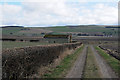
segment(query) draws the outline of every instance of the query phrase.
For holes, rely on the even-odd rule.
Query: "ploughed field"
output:
[[[103,42],[98,46],[101,48],[107,52],[107,53],[120,60],[120,49],[119,51],[120,47],[119,42],[117,41],[105,41],[107,42]]]
[[[103,42],[100,46],[105,48],[108,49],[116,51],[120,53],[119,49],[120,47],[119,42],[115,41],[110,41],[112,42]]]

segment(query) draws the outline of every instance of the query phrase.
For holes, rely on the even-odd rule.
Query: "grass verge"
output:
[[[104,51],[100,48],[96,46],[95,48],[102,57],[103,55],[103,57],[111,67],[118,75],[120,78],[120,61],[111,56]]]
[[[83,76],[83,78],[100,78],[99,70],[95,60],[95,58],[92,51],[90,47],[88,47],[88,51],[86,52],[88,52],[86,61],[85,70]]]
[[[66,75],[68,70],[72,67],[73,64],[76,60],[79,54],[83,48],[85,46],[82,45],[81,47],[77,49],[74,53],[65,57],[58,66],[55,67],[57,68],[51,69],[50,68],[51,72],[49,73],[47,73],[43,75],[43,78],[62,78],[66,76],[64,75]]]

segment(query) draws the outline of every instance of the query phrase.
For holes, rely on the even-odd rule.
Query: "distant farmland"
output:
[[[38,40],[41,42],[8,42],[10,41],[6,42],[3,42],[3,48],[8,48],[19,47],[30,46],[34,45],[38,45],[51,44],[47,42],[46,43],[44,39],[41,39],[45,34],[70,34],[72,35],[72,39],[75,40],[82,41],[80,40],[84,41],[82,40],[87,39],[93,40],[97,38],[97,37],[96,38],[92,38],[92,39],[88,37],[89,38],[85,37],[87,38],[82,37],[84,38],[79,37],[82,36],[89,36],[93,35],[92,36],[96,35],[96,37],[98,35],[103,36],[103,35],[107,36],[111,36],[115,37],[116,36],[117,38],[118,34],[118,29],[116,28],[106,28],[106,26],[100,26],[90,25],[86,26],[88,25],[84,26],[85,25],[81,26],[83,25],[79,26],[65,26],[49,27],[12,27],[10,26],[2,28],[2,34],[4,39],[5,36],[5,38],[9,37],[8,38],[12,37],[12,38],[16,37],[17,39],[21,39],[18,41],[23,41],[24,39],[24,37],[30,38],[26,40],[29,41],[35,40],[37,41]],[[31,38],[33,37],[39,37],[37,38]],[[39,38],[40,36],[41,38]],[[101,37],[100,39],[102,39]],[[98,38],[97,40],[99,40]]]
[[[79,33],[84,33],[93,34],[97,33],[99,34],[110,35],[117,36],[118,32],[118,28],[107,28],[104,26],[77,26],[73,27],[69,26],[59,26],[55,27],[26,27],[28,28],[20,27],[7,27],[2,29],[2,34],[5,35],[9,35],[13,36],[11,35],[22,36],[42,36],[47,33],[59,34],[68,33],[66,32],[71,33],[69,32],[74,33],[76,33],[74,32]]]
[[[0,40],[1,42],[2,40],[2,62],[3,78],[14,78],[12,77],[21,78],[82,78],[113,78],[118,78],[120,74],[120,55],[118,43],[118,32],[119,34],[118,28],[106,28],[106,26],[98,26],[92,25],[86,26],[82,25],[84,26],[68,26],[48,27],[6,27],[2,28],[2,36],[3,36]],[[68,35],[68,37],[66,36],[64,35]]]

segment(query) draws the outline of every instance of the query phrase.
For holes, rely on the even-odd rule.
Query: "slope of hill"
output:
[[[48,35],[48,33],[61,34],[61,33],[68,34],[74,34],[72,35],[76,34],[76,35],[81,33],[94,34],[106,35],[110,35],[114,36],[118,34],[118,28],[106,28],[106,26],[94,25],[80,25],[76,26],[63,26],[49,27],[19,27],[15,26],[11,27],[12,26],[8,27],[9,26],[2,28],[2,32],[3,36],[5,35],[9,35],[10,37],[10,35],[14,36],[12,35],[21,36],[42,36],[47,33]]]

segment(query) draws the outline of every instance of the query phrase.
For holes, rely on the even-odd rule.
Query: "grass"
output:
[[[86,26],[82,27],[76,27],[72,28],[66,27],[52,27],[46,28],[44,29],[50,30],[56,32],[84,32],[87,33],[85,32],[89,33],[98,32],[102,32],[100,33],[105,32],[110,33],[110,32],[114,33],[114,31],[108,28],[106,28],[99,26]],[[117,31],[116,29],[115,31]]]
[[[88,51],[87,58],[86,62],[85,69],[84,73],[83,78],[100,78],[100,76],[97,64],[96,63],[95,58],[92,51],[91,51],[90,47],[88,47]]]
[[[36,42],[18,42],[12,41],[14,42],[10,41],[3,41],[2,44],[2,49],[10,48],[19,47],[31,46],[40,45],[46,45],[51,43]]]
[[[106,34],[114,33],[113,34],[116,35],[115,32],[118,32],[118,30],[114,29],[116,30],[112,30],[108,28],[106,28],[99,26],[86,26],[82,27],[84,26],[71,28],[63,26],[62,26],[59,26],[55,27],[47,27],[41,28],[43,27],[38,28],[34,27],[30,29],[41,29],[50,30],[54,32],[55,33],[68,32],[77,32],[90,33],[94,33],[92,32],[96,33],[100,32],[101,33],[106,32]],[[21,36],[22,35],[23,37],[23,34],[26,35],[32,35],[32,33],[24,33],[20,33],[21,29],[25,29],[23,28],[19,28],[15,27],[17,28],[12,27],[14,28],[8,27],[10,28],[3,28],[2,30],[2,34],[7,35],[11,35],[10,33],[14,33],[12,35],[15,35]],[[36,34],[36,36],[43,36],[40,34]]]
[[[103,57],[111,67],[118,75],[120,78],[120,61],[111,56],[104,51],[98,47],[95,47],[95,48],[102,57],[103,55]]]
[[[17,34],[18,34],[18,32],[22,29],[24,28],[20,27],[9,27],[7,28],[3,28],[2,30],[2,34],[6,35],[10,35],[10,33]]]
[[[73,54],[67,56],[61,61],[60,65],[56,66],[57,67],[53,69],[49,69],[52,71],[49,73],[47,73],[43,75],[43,78],[62,78],[66,76],[64,75],[66,75],[68,70],[72,67],[73,63],[76,61],[77,57],[82,49],[83,49],[83,44],[82,47],[78,48]]]

